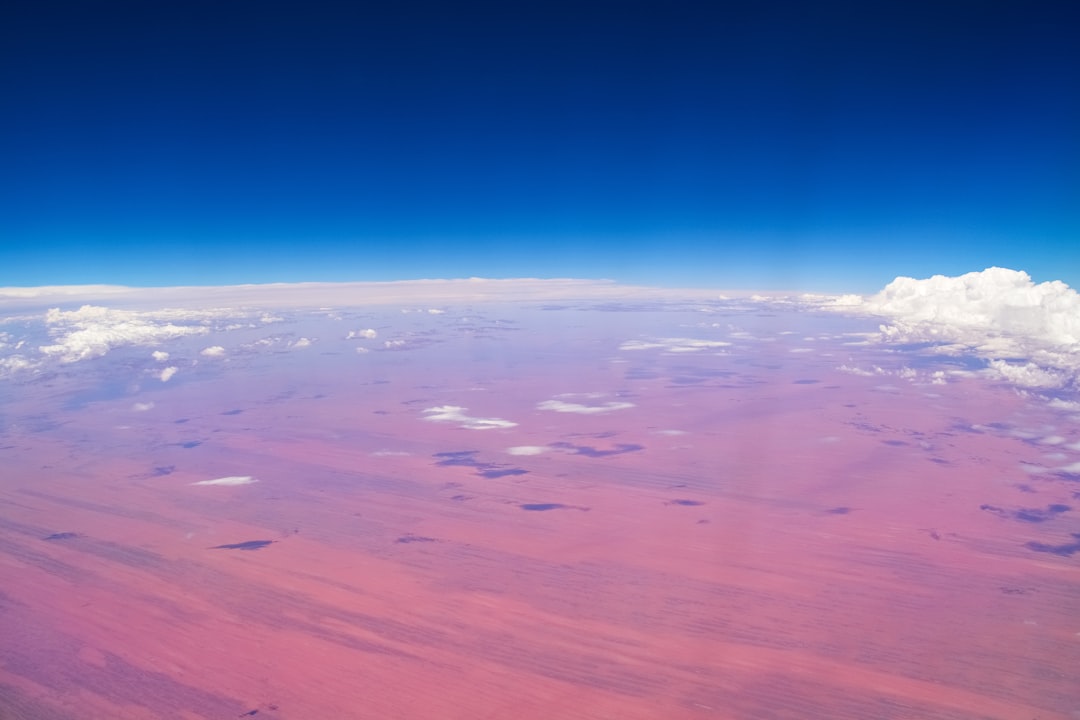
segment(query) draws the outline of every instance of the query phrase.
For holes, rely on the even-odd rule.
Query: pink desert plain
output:
[[[318,297],[273,308],[243,291],[199,308],[178,293],[152,310],[119,293],[90,303],[8,298],[0,441],[0,717],[25,718],[843,718],[1075,718],[1080,710],[1080,416],[1068,346],[1015,332],[957,351],[958,336],[975,330],[929,314],[885,318],[862,307],[888,298],[727,298],[583,285],[494,292],[478,283],[370,296]],[[1030,348],[1029,358],[994,353],[994,347]],[[939,343],[917,339],[937,321]]]

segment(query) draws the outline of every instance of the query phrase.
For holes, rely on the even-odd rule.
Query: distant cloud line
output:
[[[709,302],[750,310],[764,305],[826,310],[847,315],[882,318],[878,332],[869,334],[862,342],[879,345],[925,343],[937,354],[976,356],[986,363],[982,375],[1030,389],[1080,389],[1080,295],[1062,282],[1034,283],[1026,272],[996,267],[955,277],[897,278],[875,295],[722,295],[717,292],[623,286],[609,281],[563,280],[439,280],[392,283],[307,283],[288,285],[142,289],[109,286],[0,288],[0,308],[18,308],[47,302],[70,303],[72,299],[125,302],[124,309],[85,304],[74,311],[53,307],[41,315],[19,317],[40,324],[50,340],[34,345],[7,335],[0,336],[0,377],[39,370],[51,363],[68,364],[94,359],[125,346],[151,346],[153,361],[164,364],[172,358],[169,351],[159,347],[186,338],[282,321],[265,308],[325,307],[349,296],[351,305],[405,302],[431,317],[440,317],[446,303],[494,301],[564,301]],[[673,337],[625,339],[617,348],[622,352],[658,351],[664,353],[726,352],[731,340],[750,341],[755,338],[731,332],[729,339]],[[540,409],[593,415],[625,407],[617,403],[591,404],[553,399]],[[492,428],[508,421],[495,418],[439,419],[435,412],[430,419]],[[224,343],[209,345],[199,352],[200,357],[219,358],[229,355]],[[349,330],[345,339],[373,340],[379,335],[374,328]],[[379,349],[408,351],[416,345],[400,339],[389,339]],[[154,374],[166,383],[184,366],[175,362]],[[294,350],[310,347],[317,339],[300,337],[287,346]],[[129,309],[137,303],[154,306],[147,309]],[[809,348],[796,348],[790,352],[809,352]],[[358,343],[357,353],[370,349]]]

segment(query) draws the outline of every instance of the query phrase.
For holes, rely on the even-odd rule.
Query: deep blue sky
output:
[[[579,276],[673,285],[870,291],[897,275],[956,274],[996,264],[1080,286],[1080,17],[1076,2],[658,2],[498,3],[322,2],[25,2],[6,5],[0,33],[0,286],[103,282],[143,285],[481,276]]]

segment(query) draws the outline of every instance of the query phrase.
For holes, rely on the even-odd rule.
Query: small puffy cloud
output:
[[[175,366],[169,366],[162,370],[159,376],[162,382],[167,382],[175,375],[179,368]]]
[[[144,412],[149,410],[155,407],[155,403],[151,401],[143,403],[137,402],[132,405],[132,410],[136,412]]]
[[[636,406],[632,403],[626,402],[617,402],[613,401],[604,403],[600,405],[587,405],[567,402],[559,400],[548,400],[537,403],[537,409],[565,413],[590,414],[601,414],[634,407]]]
[[[220,478],[195,482],[191,485],[208,486],[233,486],[250,484],[258,481],[250,476],[230,476]]]
[[[377,330],[368,328],[368,329],[349,331],[345,339],[375,339],[377,336]]]
[[[301,337],[291,344],[290,348],[297,349],[304,348],[312,346],[312,341],[305,337]]]
[[[427,310],[428,313],[434,315],[440,315],[445,313],[445,310],[436,308],[432,308]]]
[[[12,373],[37,367],[38,364],[20,355],[14,355],[0,358],[0,376],[10,373]]]
[[[622,343],[618,349],[625,351],[659,349],[668,352],[678,353],[697,352],[702,350],[728,347],[732,343],[721,341],[686,338],[659,338],[651,340],[632,340]]]
[[[549,450],[549,448],[542,446],[515,446],[507,448],[506,452],[511,455],[520,456],[532,456],[541,454]]]
[[[455,406],[446,405],[423,410],[425,420],[436,422],[454,423],[464,428],[479,430],[516,427],[517,423],[497,418],[481,418],[471,417],[465,414],[466,408]]]
[[[365,354],[371,351],[368,350],[370,349],[360,346],[359,346],[355,348],[355,352],[358,354]]]
[[[1022,387],[1050,389],[1063,387],[1069,380],[1069,374],[1063,371],[1042,367],[1032,362],[1012,362],[1004,360],[991,360],[988,367],[987,372],[990,376]]]
[[[406,341],[401,339],[397,339],[391,340],[384,341],[384,349],[398,349],[403,347],[406,345]]]
[[[210,346],[200,351],[200,355],[208,357],[219,357],[224,355],[226,351],[223,346]]]
[[[158,362],[164,362],[168,360],[170,356],[169,352],[161,351],[153,351],[151,355],[154,360]]]

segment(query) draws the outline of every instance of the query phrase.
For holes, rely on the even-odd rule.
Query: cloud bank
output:
[[[821,304],[839,311],[880,316],[887,319],[880,327],[876,341],[903,344],[931,343],[938,352],[954,354],[972,353],[988,361],[987,374],[1021,386],[1037,388],[1077,387],[1080,376],[1080,294],[1059,281],[1035,284],[1026,272],[993,267],[956,277],[936,276],[926,279],[898,277],[880,292],[870,297],[845,296]]]
[[[38,348],[44,355],[58,358],[61,362],[68,363],[105,355],[113,348],[128,345],[152,345],[179,337],[210,332],[209,328],[200,323],[218,314],[210,312],[174,311],[167,310],[144,312],[85,305],[77,310],[69,311],[50,309],[45,316],[45,323],[54,343]]]

